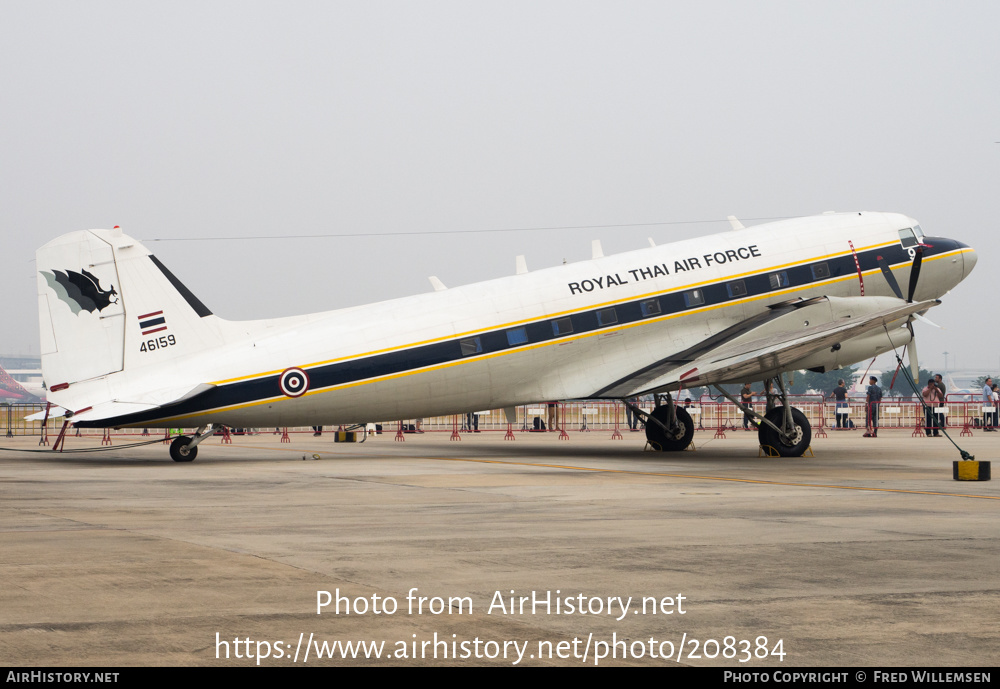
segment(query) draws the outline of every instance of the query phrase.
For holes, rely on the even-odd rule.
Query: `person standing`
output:
[[[983,398],[982,402],[984,410],[983,417],[983,424],[985,432],[996,432],[993,422],[993,413],[989,411],[985,411],[987,407],[993,407],[992,384],[992,379],[987,377],[984,384],[983,391]]]
[[[866,390],[867,424],[869,430],[865,433],[863,437],[877,437],[878,425],[879,406],[882,398],[882,390],[877,384],[877,379],[874,375],[869,378],[869,385]]]
[[[1000,425],[1000,419],[997,418],[997,407],[1000,406],[1000,390],[998,390],[999,386],[995,383],[993,383],[993,429]]]
[[[848,427],[847,422],[848,412],[847,391],[844,380],[840,379],[836,388],[831,392],[830,397],[835,398],[836,402],[835,417],[836,415],[836,426],[838,430]]]
[[[928,379],[927,385],[922,392],[922,396],[925,407],[925,433],[927,437],[931,437],[933,430],[933,436],[939,437],[939,429],[937,425],[937,420],[940,415],[934,413],[934,409],[941,404],[941,394],[940,390],[933,379]]]
[[[630,404],[636,406],[638,405],[638,397],[631,397],[626,399],[627,404],[625,406],[626,418],[627,424],[631,431],[637,431],[639,417],[632,411],[632,407],[628,405]]]
[[[742,404],[749,410],[753,410],[753,392],[751,388],[751,383],[747,382],[743,387],[740,394]],[[751,414],[746,411],[745,410],[743,420],[743,430],[752,430],[748,427],[752,424],[756,427],[756,424],[753,420]]]
[[[934,378],[935,386],[939,389],[940,393],[941,407],[944,407],[946,400],[947,390],[942,378],[942,374],[935,374]],[[937,417],[937,426],[941,429],[945,429],[947,420],[944,413],[940,413],[936,415]]]

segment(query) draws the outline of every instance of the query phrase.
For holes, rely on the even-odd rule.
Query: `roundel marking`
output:
[[[292,367],[282,372],[279,378],[279,386],[282,393],[287,396],[294,398],[302,395],[309,389],[309,378],[306,372],[300,368]]]

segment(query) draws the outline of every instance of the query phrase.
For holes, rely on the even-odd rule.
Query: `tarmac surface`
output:
[[[952,462],[959,454],[946,439],[913,438],[906,428],[870,440],[848,431],[813,440],[816,458],[758,458],[755,433],[695,433],[696,452],[643,453],[643,433],[574,432],[564,441],[555,433],[517,433],[515,442],[503,441],[503,433],[410,435],[398,443],[390,432],[359,444],[334,444],[331,437],[261,435],[203,442],[195,463],[174,464],[163,444],[79,454],[37,454],[37,437],[0,440],[0,664],[17,666],[280,665],[714,665],[746,670],[806,666],[990,666],[1000,657],[1000,482],[952,481]],[[1000,437],[976,431],[974,438],[954,438],[981,461],[996,457]],[[69,438],[68,450],[100,446],[100,437]],[[364,650],[334,642],[375,643]],[[326,590],[331,604],[316,612]]]

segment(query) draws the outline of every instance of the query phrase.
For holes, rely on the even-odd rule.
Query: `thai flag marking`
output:
[[[139,324],[143,336],[147,335],[167,329],[165,318],[162,315],[162,310],[138,316]]]

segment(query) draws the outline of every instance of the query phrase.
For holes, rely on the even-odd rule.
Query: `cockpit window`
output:
[[[923,231],[922,230],[919,225],[914,225],[913,230],[915,234],[918,239],[923,239],[924,235],[925,236]]]
[[[910,248],[915,246],[919,243],[914,230],[919,230],[919,225],[915,228],[908,228],[900,230],[899,233],[901,244],[903,248]]]

